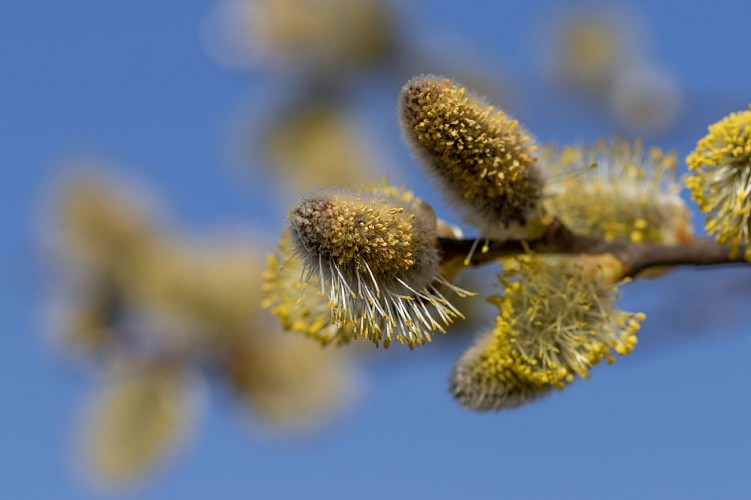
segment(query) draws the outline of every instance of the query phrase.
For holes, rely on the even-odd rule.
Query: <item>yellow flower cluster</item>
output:
[[[616,287],[603,279],[604,273],[595,272],[567,259],[549,259],[533,256],[523,256],[516,259],[518,267],[508,270],[500,278],[504,294],[490,299],[500,310],[494,330],[485,336],[458,361],[451,382],[451,392],[462,405],[471,409],[485,411],[517,406],[554,388],[561,389],[576,377],[589,378],[589,369],[605,359],[610,363],[615,361],[614,353],[621,355],[629,354],[637,343],[636,333],[645,315],[624,312],[615,309]]]
[[[593,146],[557,148],[553,147],[543,148],[541,160],[550,176],[546,191],[545,210],[559,218],[572,230],[583,235],[611,240],[647,243],[676,244],[690,241],[692,234],[689,211],[680,196],[675,153],[665,153],[656,147],[646,151],[640,142],[613,139],[609,142],[601,141]]]
[[[734,113],[709,126],[709,133],[699,141],[695,150],[688,156],[686,160],[692,175],[685,180],[693,198],[703,212],[709,213],[705,226],[708,233],[715,236],[719,243],[730,245],[735,253],[741,245],[748,245],[751,238],[751,109]]]

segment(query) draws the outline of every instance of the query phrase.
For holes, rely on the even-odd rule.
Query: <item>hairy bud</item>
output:
[[[517,122],[449,80],[432,76],[420,76],[408,82],[403,88],[400,103],[400,114],[405,137],[419,154],[429,171],[437,178],[445,193],[462,211],[467,221],[481,230],[486,237],[503,238],[514,236],[529,220],[539,216],[543,182],[542,176],[536,165],[531,140]]]
[[[384,189],[370,195],[346,192],[321,192],[302,200],[290,213],[290,234],[297,254],[301,257],[309,279],[317,273],[324,294],[328,297],[332,310],[332,320],[338,326],[352,323],[357,333],[379,343],[385,333],[385,344],[390,343],[393,335],[399,341],[412,347],[430,340],[430,332],[441,330],[462,314],[438,291],[438,285],[446,285],[461,294],[465,292],[449,284],[440,274],[440,258],[437,247],[435,214],[429,206],[411,195],[392,189]]]

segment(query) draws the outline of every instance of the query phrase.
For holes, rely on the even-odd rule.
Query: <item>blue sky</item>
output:
[[[211,395],[200,429],[181,455],[143,488],[125,493],[145,498],[474,498],[748,498],[751,457],[751,393],[749,271],[735,268],[716,271],[680,270],[659,281],[630,284],[623,291],[622,308],[648,313],[636,353],[610,367],[596,369],[590,382],[578,382],[564,392],[514,412],[477,415],[460,410],[446,393],[446,378],[461,344],[443,339],[409,354],[381,350],[363,368],[363,393],[357,406],[319,433],[300,440],[270,440],[248,426],[223,395]],[[37,225],[43,194],[67,157],[93,151],[155,189],[183,225],[193,231],[236,223],[278,230],[286,209],[272,193],[234,173],[226,153],[227,134],[240,106],[278,93],[270,76],[229,74],[215,65],[202,50],[199,30],[213,3],[193,2],[7,1],[0,6],[0,146],[2,223],[0,309],[6,319],[0,351],[0,498],[84,498],[96,495],[77,476],[70,458],[77,412],[92,380],[57,357],[45,341],[41,317],[48,285],[40,268]],[[653,57],[673,71],[687,91],[680,132],[661,143],[684,157],[709,123],[750,103],[751,4],[743,1],[685,2],[646,0],[628,5],[641,10],[653,32]],[[496,65],[519,82],[533,82],[538,71],[533,45],[541,17],[564,7],[553,0],[505,3],[495,1],[461,2],[416,0],[408,4],[409,35],[441,44],[441,29],[465,38],[487,64]],[[535,97],[531,83],[518,117],[543,140],[571,141],[612,134],[609,122],[578,115],[565,106],[549,110],[548,96]],[[434,196],[399,139],[394,110],[398,84],[392,92],[376,91],[360,107],[399,166],[391,170],[430,200]]]

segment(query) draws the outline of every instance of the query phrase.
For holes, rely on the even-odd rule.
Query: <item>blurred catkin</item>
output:
[[[394,57],[399,44],[394,17],[387,3],[377,0],[223,0],[217,7],[204,33],[208,51],[219,62],[231,67],[245,69],[260,66],[315,75],[319,79],[341,79],[343,72],[382,63]]]
[[[311,339],[290,335],[286,335],[270,324],[271,333],[266,342],[258,344],[237,344],[228,352],[229,366],[228,370],[230,386],[254,420],[259,420],[268,427],[280,431],[303,431],[316,427],[343,409],[352,398],[357,384],[349,353],[346,349],[327,349]]]
[[[105,386],[89,410],[85,425],[86,447],[84,451],[87,465],[94,473],[96,481],[116,484],[131,481],[147,472],[172,453],[187,431],[192,417],[189,389],[184,372],[167,366],[144,366],[129,373],[116,374],[114,379]]]
[[[79,355],[97,362],[91,366],[107,376],[109,381],[85,417],[85,455],[88,466],[100,482],[119,484],[136,480],[165,460],[183,434],[193,410],[195,385],[188,382],[204,376],[213,381],[228,382],[236,398],[263,420],[281,429],[306,427],[308,421],[320,422],[347,399],[352,379],[347,351],[323,351],[320,346],[306,339],[285,336],[260,310],[263,260],[257,235],[220,232],[204,238],[186,237],[155,223],[148,208],[116,184],[70,178],[59,195],[55,249],[65,276],[58,293],[65,298],[65,311],[55,317],[51,328],[65,332],[64,340]]]
[[[287,113],[268,125],[268,130],[263,136],[263,150],[267,160],[276,175],[284,181],[280,184],[296,193],[307,192],[320,187],[358,185],[377,179],[377,162],[366,136],[347,114],[343,104],[332,99],[314,95],[315,101],[297,104]]]

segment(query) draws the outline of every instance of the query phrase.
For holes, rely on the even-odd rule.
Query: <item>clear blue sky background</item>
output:
[[[195,439],[169,468],[136,494],[145,498],[649,498],[751,498],[751,393],[748,382],[751,378],[751,273],[731,268],[718,272],[681,270],[660,281],[634,284],[624,288],[623,309],[645,311],[649,317],[636,352],[613,366],[595,370],[593,378],[516,412],[477,415],[460,410],[446,393],[446,379],[458,345],[442,341],[408,355],[382,351],[364,369],[364,394],[355,409],[322,432],[302,440],[269,440],[251,432],[223,397],[212,396]],[[70,457],[77,412],[90,381],[55,357],[44,340],[41,318],[46,286],[40,272],[34,223],[43,190],[66,154],[94,150],[154,187],[188,228],[206,228],[231,222],[280,227],[284,210],[259,189],[230,174],[224,149],[229,120],[243,101],[262,99],[270,80],[227,74],[214,65],[201,49],[199,29],[212,4],[208,1],[5,1],[0,4],[0,176],[0,311],[4,320],[0,335],[0,498],[85,498],[93,495],[74,473]],[[663,145],[685,156],[708,123],[751,102],[751,4],[747,1],[677,2],[673,0],[635,1],[654,31],[654,57],[675,72],[688,91],[682,135],[668,138]],[[471,42],[482,58],[527,82],[537,72],[532,44],[541,16],[563,2],[435,1],[409,1],[411,36],[447,29]],[[544,98],[526,97],[535,103],[518,116],[543,140],[591,139],[613,131],[582,116],[547,112]],[[364,111],[383,132],[391,154],[407,169],[414,165],[399,141],[394,112],[398,85],[387,95],[374,95]],[[420,195],[430,193],[427,183],[410,174]]]

